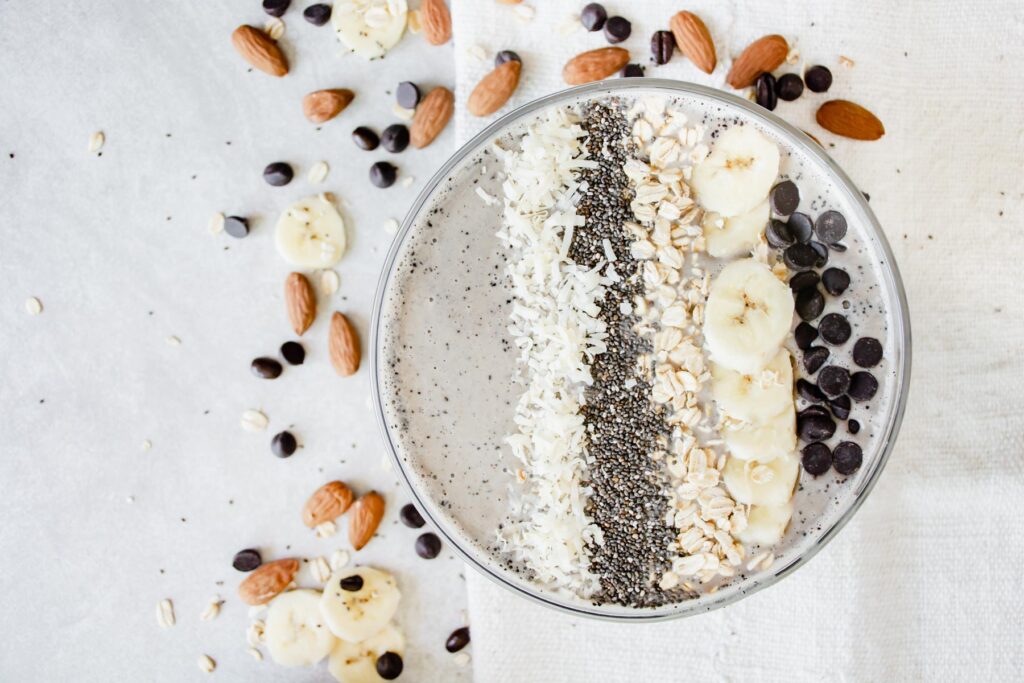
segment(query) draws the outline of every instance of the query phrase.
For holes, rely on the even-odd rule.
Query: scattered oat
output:
[[[848,57],[840,55],[839,58],[839,63],[843,66],[847,68],[852,68],[856,65],[854,61]]]
[[[321,271],[319,278],[321,293],[325,296],[331,296],[339,289],[340,283],[340,278],[336,271],[328,269]]]
[[[561,35],[566,36],[570,35],[581,29],[582,27],[579,14],[574,13],[569,13],[558,26],[558,31]]]
[[[260,411],[251,409],[243,412],[241,419],[241,425],[247,431],[256,432],[265,430],[269,424],[269,420],[265,414]]]
[[[168,345],[176,347],[181,345],[181,339],[174,335],[170,335],[165,339]]]
[[[333,552],[330,559],[330,568],[335,571],[348,565],[350,558],[350,554],[346,551],[339,549]]]
[[[315,580],[320,584],[326,583],[331,574],[331,568],[328,562],[324,557],[321,556],[311,560],[311,571]]]
[[[520,4],[513,7],[518,19],[524,22],[529,22],[534,18],[536,10],[531,5]]]
[[[130,504],[134,502],[136,498],[132,495],[130,495],[126,497],[126,503]]]
[[[800,53],[798,49],[794,46],[789,51],[787,55],[785,60],[787,64],[792,65],[796,65],[800,60]]]
[[[392,108],[393,112],[399,119],[407,121],[412,119],[416,111],[412,109],[407,109],[395,103]]]
[[[760,570],[765,571],[769,569],[774,563],[775,557],[773,553],[769,552],[768,551],[767,555],[760,565]]]
[[[216,212],[210,219],[208,223],[208,229],[211,234],[216,235],[224,231],[225,216],[222,212]]]
[[[200,669],[206,673],[210,673],[214,671],[216,667],[216,662],[209,656],[204,654],[199,657],[197,663]]]
[[[319,161],[311,167],[307,175],[308,181],[313,184],[319,184],[325,180],[329,172],[329,165],[324,161]]]
[[[261,620],[253,620],[247,629],[246,634],[247,643],[254,648],[263,642],[264,637],[265,623]]]
[[[401,186],[406,188],[411,186],[415,181],[415,176],[405,176],[401,182]]]
[[[213,596],[204,610],[200,613],[200,620],[207,622],[214,620],[219,614],[220,608],[224,601],[219,598],[219,596]]]
[[[395,218],[391,218],[386,220],[383,227],[386,232],[390,234],[395,234],[399,227],[399,223]]]
[[[320,524],[315,527],[315,534],[317,538],[327,538],[337,534],[337,525],[332,521],[327,521]]]
[[[97,152],[105,145],[105,136],[103,132],[97,131],[90,136],[88,144],[88,152]]]
[[[419,34],[421,31],[421,27],[420,10],[410,10],[407,14],[407,26],[411,34]]]
[[[175,615],[172,601],[169,599],[162,599],[157,606],[157,620],[159,625],[164,628],[169,628],[175,624]]]
[[[28,298],[25,303],[26,311],[31,315],[38,315],[42,312],[43,308],[41,301],[36,297],[33,296]]]
[[[466,48],[466,54],[470,57],[480,62],[486,61],[487,55],[483,47],[478,44],[473,44]]]
[[[255,660],[259,661],[263,661],[263,656],[261,651],[253,647],[251,647],[246,650]]]
[[[679,576],[673,572],[669,571],[663,574],[658,586],[664,590],[670,590],[678,586],[679,582]]]
[[[461,652],[452,659],[457,666],[464,667],[468,665],[470,661],[470,654],[463,652]]]
[[[285,23],[279,18],[274,17],[267,21],[264,27],[264,32],[274,40],[279,40],[285,32]]]

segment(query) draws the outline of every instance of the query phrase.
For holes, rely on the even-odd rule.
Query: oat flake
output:
[[[319,161],[311,167],[307,175],[308,181],[313,184],[319,184],[325,180],[329,172],[329,165],[324,161]]]
[[[464,652],[458,654],[453,658],[454,662],[457,666],[464,667],[469,664],[470,660],[470,655]]]
[[[337,525],[332,521],[328,521],[315,526],[315,534],[317,538],[327,538],[337,534]]]
[[[210,599],[209,603],[200,615],[200,620],[207,622],[214,620],[219,615],[220,607],[223,602],[218,596],[215,596]]]
[[[88,144],[88,152],[97,152],[105,145],[105,136],[103,132],[97,131],[90,136]]]
[[[150,440],[146,439],[142,442],[141,447],[142,451],[145,452],[149,451],[152,447],[152,443]]]
[[[241,420],[241,424],[244,429],[248,431],[255,432],[265,430],[269,424],[269,420],[265,414],[257,410],[246,410],[242,415]]]
[[[261,651],[253,647],[251,647],[246,650],[255,660],[259,661],[263,661],[263,656]]]
[[[170,599],[162,599],[157,606],[157,620],[160,626],[164,628],[169,628],[175,624],[175,617],[173,605]]]
[[[175,335],[171,335],[167,337],[166,342],[171,346],[177,347],[181,345],[181,339]]]
[[[419,34],[421,31],[421,27],[420,10],[412,10],[407,13],[407,26],[411,34]]]
[[[412,176],[405,176],[401,182],[402,187],[409,187],[415,182],[415,178]]]
[[[330,559],[330,568],[335,571],[348,565],[350,558],[350,554],[346,551],[339,549],[333,552]]]
[[[395,103],[392,108],[394,114],[401,120],[408,121],[412,119],[415,113],[415,111],[411,109],[407,109]]]
[[[41,301],[36,297],[30,297],[26,300],[25,305],[26,311],[31,315],[38,315],[42,312],[43,308]]]
[[[395,234],[399,228],[399,224],[397,220],[393,218],[389,218],[391,219],[386,220],[383,226],[384,230],[390,234]]]
[[[216,212],[210,219],[208,223],[208,229],[210,233],[214,235],[219,234],[224,231],[225,216],[222,212]]]
[[[330,566],[325,558],[321,556],[311,561],[311,571],[315,580],[319,583],[322,584],[326,583],[331,574],[331,570]]]
[[[337,292],[340,285],[340,279],[336,271],[328,270],[330,269],[321,271],[319,279],[320,287],[322,294],[326,296],[330,296]]]
[[[204,654],[199,657],[197,663],[199,668],[203,671],[209,673],[213,672],[216,667],[216,662],[209,656]]]
[[[264,27],[264,31],[275,41],[280,39],[284,35],[286,26],[284,22],[279,18],[275,17],[267,21]]]

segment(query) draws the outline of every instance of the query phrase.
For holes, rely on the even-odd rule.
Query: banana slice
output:
[[[793,512],[793,504],[789,502],[778,506],[753,506],[747,516],[747,525],[743,531],[737,533],[736,536],[743,544],[768,546],[776,544],[782,539]]]
[[[330,578],[325,586],[320,605],[321,612],[331,632],[348,642],[360,642],[379,632],[388,624],[395,613],[401,596],[393,576],[383,571],[368,567],[350,567],[338,571]]]
[[[311,196],[295,202],[280,216],[276,228],[275,241],[279,253],[290,264],[306,268],[328,268],[336,264],[345,251],[346,239],[344,221],[334,205],[322,196]]]
[[[272,659],[279,664],[290,667],[314,665],[328,655],[336,643],[335,637],[326,626],[320,610],[321,595],[319,591],[301,589],[282,593],[270,603],[265,622],[265,641]]]
[[[725,217],[738,216],[752,210],[765,200],[779,172],[780,156],[777,145],[752,125],[730,127],[718,136],[709,155],[693,169],[691,184],[701,205],[708,211],[716,212]]]
[[[340,683],[376,683],[385,680],[376,673],[376,659],[386,652],[394,652],[400,655],[404,655],[405,640],[401,632],[393,625],[389,624],[377,634],[359,643],[351,643],[340,639],[330,654],[328,669],[332,676]]]
[[[712,379],[712,395],[720,410],[731,419],[762,425],[794,404],[792,366],[789,352],[782,348],[762,371],[749,375],[739,373],[716,363],[711,363]]]
[[[789,332],[794,311],[794,300],[790,288],[776,277],[768,266],[751,258],[732,262],[713,280],[705,310],[704,334],[710,354],[716,363],[741,373],[753,374],[762,370],[774,357]]]
[[[769,204],[766,199],[749,211],[737,216],[727,218],[715,213],[706,213],[703,224],[703,228],[707,252],[712,256],[718,258],[730,258],[749,253],[758,243],[769,220]]]
[[[747,460],[755,460],[763,464],[788,455],[794,452],[797,444],[796,436],[795,408],[791,399],[789,405],[781,413],[762,423],[751,423],[741,422],[726,424],[721,432],[724,441],[734,459]]]
[[[723,480],[736,502],[754,505],[773,506],[785,504],[790,500],[799,472],[799,460],[795,454],[790,453],[765,463],[754,460],[743,460],[739,458],[729,458],[723,470]]]
[[[334,2],[332,14],[333,27],[339,39],[349,50],[370,60],[381,58],[401,40],[407,21],[408,9],[407,0],[342,0]]]

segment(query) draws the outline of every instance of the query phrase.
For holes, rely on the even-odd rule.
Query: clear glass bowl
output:
[[[911,364],[910,322],[905,293],[890,247],[864,196],[825,151],[809,137],[770,112],[734,95],[694,84],[662,79],[637,78],[600,82],[573,88],[535,100],[498,119],[469,141],[437,171],[414,202],[388,254],[376,292],[371,329],[371,380],[377,418],[387,447],[399,475],[419,510],[466,562],[502,586],[522,596],[569,614],[620,621],[658,621],[705,612],[729,604],[776,582],[807,562],[843,528],[870,493],[891,454],[905,409]],[[480,537],[480,519],[461,519],[450,504],[440,505],[435,483],[414,464],[415,453],[403,453],[382,399],[390,345],[400,338],[403,343],[416,344],[416,329],[403,337],[382,333],[383,305],[396,280],[396,269],[406,266],[400,257],[411,230],[439,193],[451,187],[451,179],[462,182],[467,165],[482,150],[547,108],[613,95],[638,95],[645,91],[679,96],[725,109],[777,136],[830,179],[852,227],[858,228],[875,267],[888,316],[886,360],[889,366],[887,398],[880,407],[871,449],[865,449],[863,468],[845,484],[842,503],[822,518],[812,533],[779,557],[771,569],[733,580],[716,592],[658,608],[640,609],[607,604],[597,605],[543,589],[496,563]],[[484,505],[506,506],[502,496],[493,493],[494,482],[480,474],[445,482],[451,495],[484,495]],[[453,356],[474,352],[468,347],[449,349]],[[478,420],[503,419],[509,416],[482,413]],[[483,519],[500,518],[500,510],[488,510]],[[457,230],[461,227],[454,222],[434,229]],[[468,334],[455,343],[473,344]],[[477,524],[477,537],[465,531]],[[479,496],[472,505],[482,505]]]

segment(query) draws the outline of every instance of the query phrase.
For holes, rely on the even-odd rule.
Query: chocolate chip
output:
[[[797,380],[796,385],[796,389],[798,396],[811,403],[820,403],[826,401],[826,397],[824,395],[816,385],[802,378]]]
[[[400,153],[406,149],[410,140],[410,136],[408,128],[403,124],[393,124],[384,129],[381,135],[381,145],[388,151],[394,153]]]
[[[638,64],[627,64],[621,71],[619,75],[624,78],[639,77],[644,77],[644,67]]]
[[[802,95],[804,88],[804,82],[798,74],[789,73],[791,74],[785,74],[778,79],[776,83],[776,90],[778,98],[785,101],[792,101],[797,99]]]
[[[415,544],[415,551],[422,559],[435,559],[442,549],[442,544],[440,538],[435,534],[431,532],[427,532],[418,537]]]
[[[834,416],[840,420],[845,420],[849,418],[852,406],[849,396],[843,395],[834,399],[829,402],[829,406]]]
[[[830,87],[832,83],[832,73],[827,67],[820,65],[816,65],[807,69],[804,75],[804,80],[808,88],[812,91],[818,93],[826,92]]]
[[[777,104],[776,87],[776,82],[775,77],[770,73],[766,72],[759,75],[755,82],[755,99],[756,103],[770,111],[774,110]]]
[[[655,64],[660,65],[668,63],[671,59],[676,45],[674,37],[671,31],[659,30],[652,35],[651,42],[651,48],[652,58]]]
[[[403,506],[400,510],[399,514],[401,522],[406,526],[410,528],[420,528],[425,525],[425,521],[415,506],[411,503]]]
[[[237,216],[229,216],[225,218],[224,229],[230,236],[237,238],[243,238],[248,235],[249,231],[248,219]]]
[[[604,34],[607,41],[613,44],[619,43],[629,38],[631,31],[631,23],[623,17],[617,16],[607,19],[604,25]]]
[[[850,397],[858,401],[866,401],[871,399],[877,392],[879,385],[877,379],[870,373],[866,371],[860,371],[852,374],[850,380],[850,385],[847,392]]]
[[[777,184],[771,189],[769,197],[772,210],[779,215],[788,216],[794,213],[799,206],[800,198],[800,194],[798,186],[792,180],[786,180]]]
[[[251,370],[253,374],[264,379],[274,379],[280,376],[283,370],[282,365],[277,361],[271,358],[261,357],[253,360],[251,364]]]
[[[792,291],[798,291],[809,287],[813,287],[819,282],[820,278],[817,272],[810,270],[797,273],[790,278],[789,285]]]
[[[604,25],[607,19],[607,13],[604,7],[598,3],[590,3],[584,7],[581,13],[580,18],[582,24],[586,30],[593,32],[601,29]]]
[[[403,670],[404,665],[401,656],[395,652],[388,651],[379,656],[376,661],[376,672],[383,680],[393,680],[399,677]]]
[[[811,405],[797,412],[797,419],[812,416],[818,416],[826,418],[830,418],[831,416],[828,410],[823,405]]]
[[[822,312],[825,304],[824,297],[816,287],[809,287],[797,292],[795,299],[795,309],[802,320],[807,321],[816,319]]]
[[[790,231],[796,241],[805,244],[811,241],[813,234],[813,223],[811,219],[807,214],[796,212],[791,215],[788,220]]]
[[[287,341],[280,348],[281,354],[289,364],[295,366],[303,364],[305,356],[304,348],[300,343],[293,341]]]
[[[807,473],[813,476],[819,476],[827,472],[832,466],[832,455],[831,451],[827,445],[821,442],[815,442],[809,444],[802,449],[802,455],[801,460],[803,467]]]
[[[877,339],[869,337],[864,337],[857,340],[853,347],[852,354],[854,362],[861,367],[875,367],[882,359],[883,349],[881,344]]]
[[[822,273],[821,278],[824,287],[827,292],[834,296],[839,296],[847,289],[850,283],[850,277],[847,272],[838,268],[832,267],[827,269]]]
[[[814,267],[819,268],[823,267],[828,262],[829,254],[827,246],[819,242],[812,240],[809,245],[815,252],[817,256]]]
[[[845,244],[837,242],[838,243],[829,244],[828,247],[833,250],[841,253],[846,252],[848,248]]]
[[[460,651],[470,643],[470,632],[468,627],[461,627],[450,634],[446,641],[445,647],[448,652],[453,653]]]
[[[293,168],[287,162],[273,162],[265,167],[263,171],[263,177],[266,182],[273,186],[284,186],[290,183],[294,176]]]
[[[797,428],[800,439],[806,442],[813,442],[826,440],[834,435],[836,428],[836,423],[830,416],[815,413],[797,417]]]
[[[364,584],[364,580],[360,574],[354,574],[353,575],[347,576],[341,579],[339,584],[342,589],[349,592],[356,592],[362,589]]]
[[[416,84],[411,81],[400,82],[396,90],[396,100],[399,106],[409,110],[414,109],[418,104],[421,98],[421,94]]]
[[[844,368],[834,365],[830,365],[821,369],[818,374],[817,385],[828,398],[835,398],[846,393],[850,386],[851,379],[849,371]]]
[[[264,12],[269,15],[275,17],[281,17],[286,11],[289,8],[291,0],[263,0],[262,5]]]
[[[393,165],[387,162],[381,161],[372,165],[370,171],[370,179],[373,185],[379,188],[387,188],[394,184],[397,177],[397,168]]]
[[[809,245],[797,243],[787,248],[783,254],[783,261],[788,268],[795,271],[807,270],[813,268],[819,257],[818,253]]]
[[[293,434],[287,431],[282,431],[274,436],[271,443],[271,449],[273,454],[280,458],[287,458],[294,454],[297,448],[297,442]]]
[[[232,565],[236,570],[243,572],[249,572],[258,568],[262,563],[262,559],[258,550],[249,548],[238,551],[233,558]]]
[[[330,20],[332,12],[332,7],[326,4],[318,3],[305,8],[303,12],[303,16],[306,21],[315,26],[323,26]]]
[[[824,341],[833,345],[840,345],[848,341],[852,333],[851,325],[843,315],[838,313],[831,313],[824,316],[818,324],[818,331]]]
[[[516,61],[521,63],[522,61],[520,57],[516,52],[509,50],[502,50],[496,54],[494,63],[496,67],[509,61]]]
[[[856,420],[852,419],[847,422],[847,427],[850,434],[855,435],[860,431],[861,427],[860,423]]]
[[[833,244],[838,242],[844,238],[848,228],[846,218],[840,213],[833,210],[828,210],[819,215],[814,225],[814,232],[818,239],[826,244]]]
[[[820,346],[808,348],[803,355],[803,362],[805,369],[810,376],[818,371],[828,358],[830,354],[829,349]]]
[[[353,140],[357,146],[364,150],[372,150],[376,149],[379,143],[379,139],[376,133],[367,127],[358,127],[353,131],[352,136]]]
[[[765,230],[766,239],[771,247],[778,249],[784,249],[793,245],[796,241],[787,223],[772,218]]]
[[[837,472],[843,475],[850,475],[857,471],[862,465],[863,456],[861,447],[855,443],[847,441],[843,441],[836,446],[833,455],[833,465]]]
[[[794,332],[794,338],[798,348],[805,350],[809,349],[818,336],[818,332],[813,326],[806,322],[800,322],[797,326]]]

